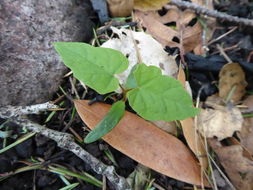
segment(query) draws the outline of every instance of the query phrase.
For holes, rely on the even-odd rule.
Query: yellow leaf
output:
[[[134,9],[137,9],[143,11],[158,10],[160,9],[170,1],[168,0],[134,0]]]

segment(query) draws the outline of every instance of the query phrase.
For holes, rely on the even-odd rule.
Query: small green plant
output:
[[[104,94],[112,92],[122,87],[123,99],[113,104],[111,109],[100,123],[85,138],[85,143],[90,143],[95,141],[111,131],[118,123],[124,115],[126,99],[128,100],[131,107],[142,117],[147,120],[163,120],[167,121],[182,120],[188,117],[195,116],[200,111],[196,108],[194,108],[191,98],[180,83],[180,82],[171,77],[162,75],[161,70],[154,66],[147,66],[142,63],[136,65],[132,70],[127,80],[126,84],[120,85],[118,80],[114,75],[124,72],[128,67],[128,59],[120,52],[110,48],[94,47],[86,43],[72,42],[56,42],[54,45],[56,50],[61,57],[65,65],[71,69],[75,77],[99,93]]]

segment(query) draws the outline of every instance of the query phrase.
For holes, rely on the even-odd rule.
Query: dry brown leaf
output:
[[[233,102],[237,102],[241,100],[245,93],[245,89],[247,85],[247,83],[245,79],[245,74],[240,65],[238,64],[240,63],[229,63],[225,65],[224,65],[219,74],[219,96],[225,100],[229,96],[230,96],[229,100],[231,100]]]
[[[240,138],[241,143],[253,156],[253,117],[249,117],[251,118],[244,118],[243,126],[239,136]],[[249,108],[246,109],[253,109],[253,96],[249,96],[243,101],[243,105],[245,105]]]
[[[238,190],[252,190],[253,188],[253,161],[243,156],[243,149],[242,147],[238,145],[226,146],[223,147],[217,140],[213,139],[210,139],[212,140],[208,140],[209,144],[218,156],[219,160],[233,184]]]
[[[134,4],[134,0],[107,0],[108,7],[111,15],[113,17],[123,17],[130,16],[133,9]]]
[[[228,107],[220,106],[216,105],[214,109],[202,109],[200,113],[197,118],[198,128],[199,130],[204,136],[212,138],[217,136],[218,140],[222,140],[228,137],[231,137],[235,131],[240,131],[242,126],[243,120],[243,118],[239,109],[235,107]]]
[[[136,11],[134,14],[134,19],[139,22],[142,27],[146,28],[146,32],[150,34],[164,46],[177,47],[181,46],[179,42],[182,38],[183,42],[183,46],[185,53],[192,51],[196,48],[196,52],[203,53],[202,40],[202,28],[200,24],[196,21],[197,19],[195,14],[191,11],[187,9],[184,11],[180,11],[176,6],[172,6],[165,15],[160,16],[158,12],[150,11],[146,12]],[[176,22],[176,28],[169,27],[165,24]],[[194,0],[193,2],[197,4],[202,4],[203,0]],[[210,32],[214,30],[209,30],[208,35],[206,41],[212,36],[212,32]],[[215,21],[216,20],[212,20],[209,25],[214,25]],[[210,9],[212,4],[211,2],[209,7]],[[195,19],[196,23],[193,23]],[[188,25],[191,23],[192,25]]]
[[[123,118],[115,128],[109,133],[103,137],[105,141],[116,149],[127,155],[138,162],[163,174],[188,183],[199,185],[201,184],[200,171],[199,165],[192,153],[183,143],[173,136],[161,130],[150,123],[130,112],[126,112]],[[87,100],[77,100],[74,101],[77,111],[82,119],[89,128],[94,128],[110,109],[110,105],[100,103],[96,103],[89,107]]]
[[[194,122],[192,118],[188,118],[188,119],[180,121],[182,127],[183,133],[188,145],[190,148],[198,158],[200,163],[201,163],[201,166],[204,170],[207,169],[208,163],[206,151],[203,145],[203,140],[200,136],[196,131],[194,124]],[[178,77],[177,77],[178,79],[183,85],[185,88],[185,84],[186,80],[184,71],[180,64],[179,68]]]
[[[160,9],[170,1],[168,0],[134,0],[134,9],[140,10],[143,11],[158,10]]]
[[[180,40],[180,31],[172,28],[165,25],[167,23],[180,21],[179,14],[177,14],[176,10],[171,10],[173,11],[169,11],[166,15],[162,16],[161,16],[156,12],[143,12],[137,11],[134,13],[135,19],[136,21],[140,22],[141,25],[146,28],[146,32],[150,34],[164,46],[176,47],[180,47],[180,43],[176,42]],[[198,23],[194,25],[195,26],[185,28],[183,36],[183,44],[185,52],[189,52],[193,50],[201,41],[201,33],[202,29],[200,25]],[[183,18],[182,22],[183,22],[189,18],[186,14],[181,16]],[[166,19],[167,17],[172,19]]]
[[[159,128],[168,133],[175,136],[177,135],[177,127],[175,122],[167,122],[162,120],[159,120],[155,121],[149,121]]]
[[[243,147],[239,141],[235,138],[234,137],[230,137],[225,140],[227,141],[229,145],[238,145],[242,147],[243,149],[243,156],[247,158],[248,158],[248,159],[253,161],[253,158],[249,151],[244,147]]]

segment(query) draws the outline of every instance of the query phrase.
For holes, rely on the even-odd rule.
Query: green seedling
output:
[[[182,86],[180,82],[171,77],[163,75],[158,67],[152,66],[147,66],[142,63],[138,64],[133,68],[127,80],[126,84],[120,84],[115,75],[124,72],[128,67],[128,59],[120,52],[110,48],[94,47],[86,43],[72,42],[56,42],[54,45],[56,50],[61,57],[65,65],[71,69],[75,77],[100,94],[106,94],[115,91],[119,88],[122,88],[123,99],[113,104],[111,109],[101,122],[96,126],[90,134],[88,134],[84,141],[87,143],[93,142],[100,138],[112,130],[118,123],[124,114],[126,100],[128,100],[130,105],[137,114],[147,120],[164,120],[166,121],[181,120],[197,115],[199,113],[199,109],[193,107],[192,99]]]

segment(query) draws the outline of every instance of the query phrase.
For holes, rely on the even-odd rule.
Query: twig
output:
[[[217,38],[209,42],[207,45],[208,46],[215,42],[216,42],[229,34],[236,30],[238,27],[236,27],[238,26],[234,27],[230,30],[227,32],[223,34]]]
[[[57,108],[59,107],[55,105],[50,102],[46,102],[46,103],[34,105],[23,107],[25,106],[16,106],[18,107],[9,106],[0,108],[1,117],[4,119],[6,118],[10,118],[22,115],[33,114],[37,114],[43,111],[47,111],[48,109],[52,109]]]
[[[131,190],[131,189],[126,179],[118,175],[115,170],[114,166],[108,166],[99,161],[99,160],[87,152],[80,146],[75,142],[73,136],[67,133],[65,133],[46,128],[46,127],[33,122],[23,116],[24,114],[39,113],[40,111],[44,111],[48,108],[55,108],[56,106],[50,103],[46,103],[44,104],[40,104],[31,106],[23,107],[15,107],[11,106],[0,108],[0,118],[4,119],[8,119],[13,122],[28,129],[29,130],[34,132],[39,133],[57,142],[57,144],[59,147],[70,151],[76,155],[92,168],[96,173],[106,176],[109,181],[113,184],[116,190]]]
[[[170,3],[170,4],[175,5],[178,7],[183,8],[187,8],[195,11],[196,13],[206,15],[212,17],[213,17],[224,20],[232,22],[239,23],[246,25],[253,26],[253,19],[241,18],[236,16],[232,16],[225,13],[219,12],[216,10],[211,10],[203,7],[196,4],[185,1],[179,0],[171,0]]]
[[[222,54],[224,58],[225,58],[228,63],[232,63],[232,61],[225,52],[223,48],[218,44],[217,43],[217,47],[220,52],[220,54]]]

